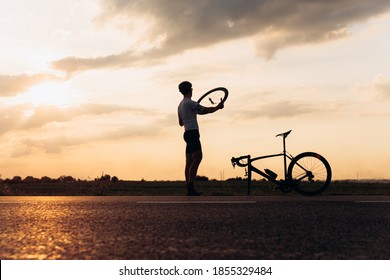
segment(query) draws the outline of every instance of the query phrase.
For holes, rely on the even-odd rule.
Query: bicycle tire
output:
[[[321,193],[327,189],[331,181],[332,173],[330,165],[326,159],[322,156],[316,153],[312,152],[304,152],[295,157],[290,163],[288,169],[288,179],[292,183],[294,190],[303,195],[309,195],[307,196],[317,195]]]
[[[215,107],[221,102],[225,102],[228,96],[228,91],[226,88],[222,87],[217,87],[207,92],[200,97],[197,102],[201,105],[205,107]]]

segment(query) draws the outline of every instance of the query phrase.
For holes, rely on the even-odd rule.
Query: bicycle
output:
[[[327,189],[331,181],[332,173],[331,168],[327,160],[319,154],[314,152],[304,152],[294,157],[286,151],[286,139],[292,130],[276,135],[276,137],[282,136],[283,140],[283,152],[276,154],[266,155],[253,158],[249,155],[237,157],[238,158],[232,157],[231,162],[234,169],[235,165],[246,168],[248,195],[250,195],[251,188],[252,172],[254,172],[260,175],[276,185],[273,190],[278,189],[285,193],[288,193],[294,190],[303,195],[316,195],[321,193]],[[259,160],[282,156],[284,159],[284,180],[277,180],[277,174],[269,169],[264,169],[264,172],[253,166],[252,163]],[[287,169],[287,158],[290,162]]]

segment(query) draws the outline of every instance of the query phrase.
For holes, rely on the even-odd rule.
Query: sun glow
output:
[[[17,98],[18,103],[27,103],[36,106],[49,105],[58,107],[63,108],[80,104],[82,101],[81,95],[75,90],[71,88],[70,84],[63,82],[47,82],[42,84],[34,86],[24,93]]]

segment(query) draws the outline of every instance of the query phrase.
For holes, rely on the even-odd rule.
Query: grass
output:
[[[73,182],[31,183],[0,183],[0,195],[3,196],[177,196],[186,195],[185,184],[183,181],[123,181],[113,182],[91,181],[77,181]],[[322,195],[390,195],[390,182],[377,182],[371,183],[355,181],[334,181]],[[204,195],[217,196],[242,196],[247,194],[246,181],[202,181],[196,183],[196,190],[204,192]],[[283,193],[278,190],[274,191],[271,183],[264,181],[253,181],[251,195],[255,196],[296,195],[300,195],[293,191],[287,194]]]

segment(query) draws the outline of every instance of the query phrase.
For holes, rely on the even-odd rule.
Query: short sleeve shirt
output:
[[[195,130],[199,129],[199,127],[197,121],[197,114],[202,112],[204,108],[204,107],[189,98],[183,98],[178,107],[178,113],[181,118],[183,121],[185,130]]]

